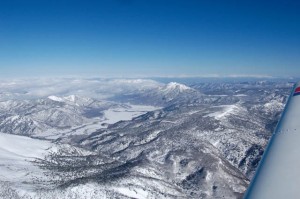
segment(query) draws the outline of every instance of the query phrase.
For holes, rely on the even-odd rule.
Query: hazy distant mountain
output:
[[[198,91],[192,88],[182,84],[174,82],[172,82],[168,83],[168,84],[151,89],[128,92],[121,95],[118,95],[110,99],[114,101],[125,102],[130,102],[134,104],[145,104],[159,106],[164,106],[171,105],[180,101],[186,101],[190,99],[194,99],[201,96],[202,94]]]

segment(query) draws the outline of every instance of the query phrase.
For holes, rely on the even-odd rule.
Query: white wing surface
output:
[[[244,198],[247,199],[295,199],[300,198],[300,82],[295,85],[293,89],[277,127],[266,149],[260,164]]]

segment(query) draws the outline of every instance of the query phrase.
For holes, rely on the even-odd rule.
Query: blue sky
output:
[[[300,1],[236,1],[226,0],[222,1],[162,0],[102,0],[98,1],[54,0],[20,1],[8,0],[0,2],[0,77],[55,76],[73,75],[96,76],[121,76],[125,77],[144,76],[203,76],[218,75],[222,76],[235,75],[300,76]]]

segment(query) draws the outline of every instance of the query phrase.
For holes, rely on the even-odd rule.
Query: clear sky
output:
[[[105,0],[93,1],[83,0],[79,1],[73,0],[0,0],[0,77],[84,75],[101,76],[164,76],[249,75],[294,76],[300,76],[300,1],[287,1],[225,0],[221,1],[215,0]]]

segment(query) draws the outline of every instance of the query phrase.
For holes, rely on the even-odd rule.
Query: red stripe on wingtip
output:
[[[295,93],[296,93],[300,92],[300,87],[297,87],[294,92]]]

